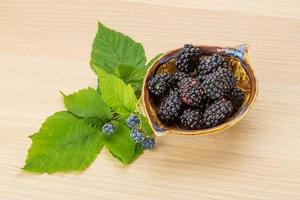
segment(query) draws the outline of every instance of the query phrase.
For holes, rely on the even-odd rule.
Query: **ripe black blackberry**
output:
[[[192,44],[185,44],[183,48],[181,49],[176,57],[176,61],[175,64],[177,69],[182,72],[189,73],[194,71],[197,65],[199,60],[200,52],[198,48],[193,46]]]
[[[181,81],[182,81],[190,76],[187,76],[189,75],[183,72],[176,72],[173,76],[173,80],[175,85],[178,86],[180,86]]]
[[[189,108],[185,110],[184,110],[182,115],[180,117],[180,122],[182,126],[188,129],[192,130],[204,128],[204,124],[203,115],[202,111],[199,109],[195,109]]]
[[[181,98],[183,102],[187,105],[192,106],[200,106],[205,97],[204,89],[203,88],[199,81],[195,78],[189,78],[191,77],[182,80],[180,90],[181,94]]]
[[[167,74],[161,73],[163,74],[157,74],[152,77],[149,79],[147,84],[149,92],[154,95],[157,96],[163,95],[163,94],[167,93],[171,85],[172,81],[171,76]]]
[[[207,96],[208,97],[213,100],[218,99],[223,96],[229,94],[230,90],[235,87],[236,83],[235,77],[234,76],[228,69],[224,68],[219,68],[214,72],[206,76],[203,82],[202,83],[204,89]]]
[[[218,125],[222,123],[232,114],[233,108],[231,101],[227,100],[223,98],[224,99],[217,100],[206,109],[203,115],[205,125],[207,126],[205,127],[213,127]]]
[[[160,120],[165,123],[168,124],[172,123],[174,121],[179,118],[180,115],[182,110],[182,103],[179,90],[170,90],[169,94],[165,97],[163,99],[158,108],[157,115]]]
[[[232,89],[229,95],[229,99],[230,98],[234,108],[236,110],[242,106],[240,105],[242,105],[245,98],[245,95],[243,91],[237,87],[236,87]]]
[[[227,68],[228,66],[227,60],[223,57],[217,54],[214,54],[210,56],[204,56],[200,58],[199,65],[197,66],[197,70],[199,77],[200,80],[202,80],[206,77],[205,76],[216,71],[219,67],[222,68]]]

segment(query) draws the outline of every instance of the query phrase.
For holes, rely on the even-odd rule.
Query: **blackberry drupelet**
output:
[[[182,78],[180,82],[178,84],[179,88],[183,85],[188,82],[191,82],[193,78],[191,76],[187,76],[187,77]]]
[[[148,89],[150,93],[156,96],[159,96],[164,94],[168,92],[169,89],[172,82],[171,76],[167,74],[161,73],[163,74],[157,74],[155,75],[151,78],[150,79],[147,84],[148,85]]]
[[[236,83],[235,82],[235,78],[234,76],[228,69],[224,68],[218,68],[218,70],[206,76],[203,82],[202,83],[204,89],[207,97],[214,100],[219,98],[225,95],[229,94],[229,93],[233,87],[234,88]]]
[[[207,75],[216,71],[219,67],[222,68],[227,68],[228,66],[227,60],[223,57],[217,54],[214,54],[210,56],[204,56],[200,58],[199,64],[197,67],[197,71],[199,76],[199,80],[203,80]]]
[[[229,95],[229,99],[230,98],[234,108],[234,110],[236,110],[242,106],[240,105],[242,105],[245,98],[245,95],[243,91],[237,87],[236,87],[232,89]]]
[[[180,88],[181,94],[181,98],[184,103],[190,106],[200,106],[205,97],[204,89],[203,88],[199,81],[200,80],[198,80],[194,78],[187,78],[183,80]]]
[[[148,137],[144,139],[142,143],[141,143],[144,149],[153,149],[155,145],[155,139],[151,137]]]
[[[172,123],[174,121],[180,116],[182,108],[182,102],[180,96],[180,94],[178,90],[171,90],[167,96],[163,98],[163,99],[158,108],[157,115],[160,120],[165,123],[168,124]]]
[[[139,143],[139,144],[143,142],[145,138],[145,135],[141,132],[139,130],[133,129],[132,128],[131,133],[130,135],[134,142]]]
[[[197,65],[199,60],[200,52],[198,48],[193,46],[192,44],[185,44],[183,48],[181,49],[176,57],[176,59],[175,64],[178,70],[182,72],[189,73],[194,71]]]
[[[192,130],[196,129],[200,129],[204,128],[203,112],[199,109],[198,108],[196,109],[189,108],[185,110],[184,109],[183,113],[180,118],[180,122],[182,126],[188,129]]]
[[[218,100],[216,101],[207,108],[204,113],[203,116],[206,127],[213,127],[218,125],[222,123],[232,114],[233,108],[231,101],[227,100],[223,98],[223,99]]]
[[[173,75],[173,79],[175,86],[176,86],[180,87],[180,83],[185,79],[189,77],[188,74],[187,74],[183,72],[177,72]]]

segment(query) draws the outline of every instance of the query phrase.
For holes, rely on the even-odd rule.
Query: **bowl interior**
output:
[[[184,134],[189,135],[209,133],[224,130],[232,126],[242,119],[249,110],[253,104],[255,100],[257,93],[257,81],[255,77],[254,73],[249,63],[247,54],[248,46],[242,45],[236,48],[224,48],[208,46],[198,46],[202,54],[206,55],[210,55],[216,53],[223,55],[227,57],[229,62],[229,69],[234,73],[237,80],[237,85],[240,89],[244,91],[245,95],[245,99],[243,104],[235,114],[224,123],[219,125],[215,127],[205,129],[197,130],[186,130],[176,125],[169,126],[162,124],[156,115],[157,107],[150,95],[147,89],[147,85],[146,84],[150,78],[154,75],[158,73],[163,73],[172,74],[176,72],[175,63],[175,59],[176,55],[180,49],[173,50],[166,53],[160,58],[149,68],[146,76],[144,80],[143,86],[142,103],[143,109],[153,129],[157,135],[172,134]]]

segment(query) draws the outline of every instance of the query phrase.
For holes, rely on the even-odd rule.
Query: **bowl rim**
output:
[[[147,88],[146,88],[148,76],[146,76],[143,81],[142,92],[142,108],[153,131],[154,131],[155,135],[159,136],[168,134],[183,135],[196,135],[214,133],[225,130],[233,126],[243,119],[248,113],[253,106],[256,100],[258,93],[258,82],[254,71],[252,67],[249,62],[248,54],[248,50],[249,46],[247,44],[243,44],[236,47],[221,47],[205,45],[194,45],[201,49],[210,53],[218,52],[225,52],[226,54],[230,54],[235,51],[240,54],[235,57],[238,57],[242,63],[244,69],[250,81],[250,95],[248,100],[242,110],[235,114],[235,117],[234,117],[228,121],[217,126],[205,129],[193,130],[179,129],[175,129],[171,127],[161,124],[162,127],[154,127],[154,119],[151,119],[150,112],[151,106],[146,103],[147,98],[149,98],[149,94]],[[163,58],[178,52],[181,49],[179,48],[171,50],[166,52],[157,59],[148,69],[146,74],[148,75],[150,72],[154,66],[158,65],[159,61]]]

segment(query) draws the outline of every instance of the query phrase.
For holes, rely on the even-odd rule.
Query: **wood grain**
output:
[[[0,129],[0,200],[42,200],[65,199],[79,200],[88,199],[208,199],[215,200],[256,199],[263,200],[286,199],[293,200],[300,199],[300,79],[300,2],[295,0],[279,1],[258,0],[254,1],[241,1],[235,0],[217,1],[191,0],[187,1],[151,0],[74,1],[0,0],[0,7]],[[104,150],[88,170],[81,174],[34,175],[25,173],[20,170],[23,164],[30,142],[28,135],[36,131],[47,116],[56,111],[63,109],[62,100],[58,91],[71,92],[84,87],[96,85],[96,78],[89,66],[91,44],[97,28],[97,19],[107,25],[131,36],[144,44],[148,56],[181,46],[186,43],[232,46],[247,42],[250,46],[250,60],[256,72],[260,88],[257,101],[247,117],[240,123],[231,129],[220,134],[196,136],[169,136],[157,138],[158,144],[156,150],[146,152],[131,166],[124,168]]]

